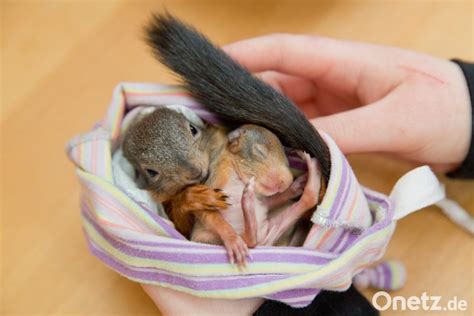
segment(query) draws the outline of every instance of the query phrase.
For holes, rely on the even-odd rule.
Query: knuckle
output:
[[[272,40],[276,42],[276,44],[280,43],[281,41],[285,41],[295,36],[293,34],[285,32],[274,32],[270,34],[269,33],[268,37],[271,41]]]

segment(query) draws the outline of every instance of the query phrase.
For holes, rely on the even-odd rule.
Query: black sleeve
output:
[[[447,174],[450,178],[474,178],[474,64],[460,61],[460,60],[455,59],[451,60],[458,65],[461,69],[465,76],[470,96],[471,105],[473,108],[471,112],[471,141],[469,150],[467,155],[465,159],[459,168]]]
[[[346,292],[336,292],[324,291],[319,294],[308,307],[300,308],[292,308],[289,306],[279,302],[267,300],[254,314],[256,316],[284,316],[288,315],[303,316],[315,315],[334,316],[366,316],[379,315],[379,312],[368,302],[366,298],[355,289],[352,285]]]

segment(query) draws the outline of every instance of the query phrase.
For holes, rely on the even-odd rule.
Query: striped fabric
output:
[[[165,286],[201,297],[234,299],[260,297],[281,301],[295,307],[307,306],[321,289],[341,291],[350,287],[353,276],[362,271],[382,256],[395,227],[392,204],[388,197],[360,186],[345,158],[328,135],[323,136],[330,147],[332,170],[327,192],[322,202],[312,217],[314,224],[306,239],[303,247],[259,247],[251,250],[252,259],[243,273],[229,263],[224,247],[191,242],[187,240],[174,229],[173,224],[137,202],[114,184],[112,172],[111,155],[118,145],[124,115],[135,107],[143,105],[158,106],[181,104],[193,110],[203,119],[212,123],[219,122],[216,118],[193,100],[180,87],[151,84],[122,83],[116,88],[106,117],[92,131],[76,137],[69,142],[67,150],[69,157],[77,167],[77,173],[81,187],[81,208],[84,231],[91,252],[108,266],[129,279],[142,283]],[[295,166],[302,163],[290,159]]]
[[[406,279],[406,273],[405,268],[403,264],[397,261],[390,260],[381,263],[374,267],[366,269],[360,273],[355,276],[353,282],[358,288],[364,288],[371,287],[375,289],[392,290],[397,290],[401,288],[404,284]]]

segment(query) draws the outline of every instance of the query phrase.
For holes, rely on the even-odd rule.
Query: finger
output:
[[[336,142],[342,151],[346,154],[368,152],[395,152],[401,149],[404,130],[400,127],[400,122],[403,122],[406,118],[397,116],[394,112],[390,110],[389,101],[382,100],[375,103],[362,107],[330,115],[317,118],[311,121],[316,128],[329,134]]]
[[[264,81],[294,102],[305,114],[309,118],[313,118],[318,116],[331,114],[352,108],[358,104],[359,100],[356,96],[345,96],[337,92],[331,91],[333,89],[325,89],[317,88],[313,81],[305,78],[289,75],[274,71],[267,71],[256,74],[256,77]]]
[[[278,91],[283,94],[299,107],[308,118],[312,118],[338,111],[337,100],[336,98],[330,99],[327,97],[332,95],[320,90],[316,91],[314,83],[311,80],[295,76],[288,75],[273,71],[264,71],[266,72],[257,73],[255,76],[264,81]],[[324,112],[320,109],[330,109]]]
[[[241,250],[239,245],[237,244],[236,246],[235,244],[234,255],[235,256],[238,263],[241,264],[242,262]]]
[[[240,249],[240,246],[237,246],[235,250],[236,257],[237,259],[237,263],[239,267],[245,266],[245,257],[241,255],[242,249]]]
[[[243,267],[246,267],[247,265],[247,255],[248,257],[247,251],[248,253],[246,246],[245,248],[245,243],[242,247],[241,245],[241,250],[240,248],[242,259],[242,263]]]
[[[311,102],[297,104],[299,105],[298,106],[308,119],[309,119],[321,116],[323,115],[320,110],[315,104],[313,101],[309,101]]]
[[[249,249],[245,243],[244,243],[243,247],[244,255],[246,258],[249,257]]]
[[[229,258],[229,262],[232,264],[236,263],[235,262],[235,259],[233,251],[231,248],[232,247],[229,247],[225,250],[227,250],[227,253]]]
[[[266,71],[256,74],[257,77],[264,81],[283,94],[293,101],[294,103],[301,104],[313,101],[315,94],[315,89],[313,81],[308,79],[296,76],[292,76],[274,71]]]
[[[331,86],[337,86],[344,90],[354,92],[352,88],[357,85],[359,74],[369,59],[367,44],[342,41],[321,37],[305,35],[274,34],[241,41],[228,45],[223,48],[232,58],[252,72],[261,72],[271,70],[295,76],[303,77],[309,79],[317,79],[319,84],[325,83]]]

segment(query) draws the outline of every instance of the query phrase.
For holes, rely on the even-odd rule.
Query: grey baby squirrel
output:
[[[127,130],[123,139],[123,145],[124,155],[145,180],[145,188],[153,193],[155,198],[160,202],[165,202],[172,198],[184,188],[191,185],[205,182],[209,174],[209,163],[223,148],[225,141],[225,133],[210,125],[200,126],[188,120],[183,114],[169,108],[159,108],[150,113],[136,119]]]

